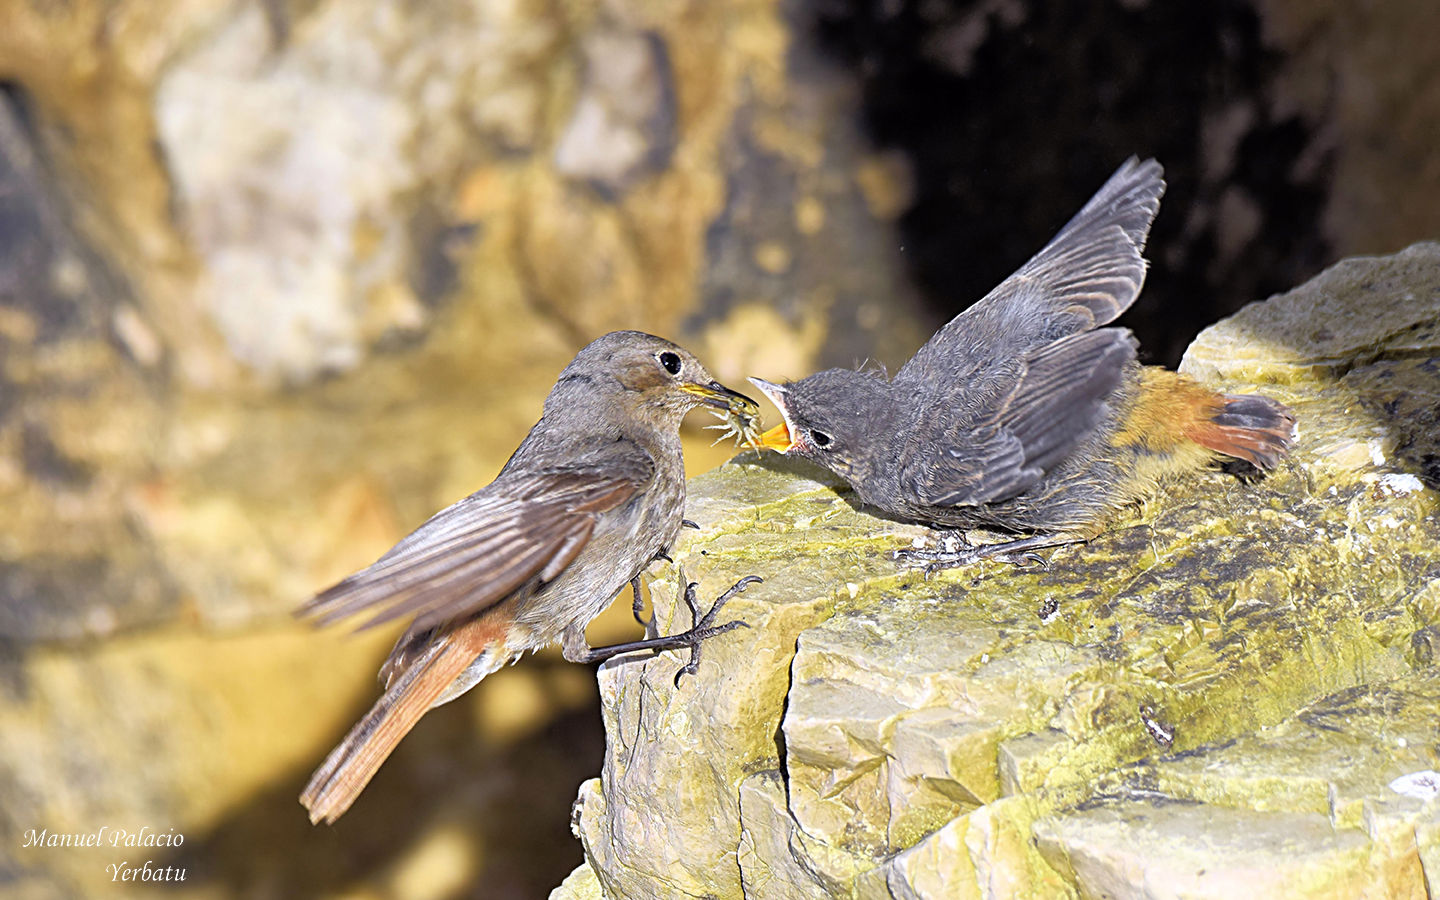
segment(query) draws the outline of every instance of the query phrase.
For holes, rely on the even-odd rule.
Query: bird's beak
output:
[[[789,424],[790,415],[787,404],[788,391],[784,386],[771,383],[762,379],[752,377],[747,379],[758,388],[774,403],[781,413],[784,421],[780,424],[762,434],[759,445],[785,454],[795,445]]]
[[[723,385],[717,381],[712,381],[707,384],[693,383],[684,383],[680,385],[681,390],[700,398],[703,403],[719,410],[745,418],[758,418],[759,412],[758,404],[752,399]]]

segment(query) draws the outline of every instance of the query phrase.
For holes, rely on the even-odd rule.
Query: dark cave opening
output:
[[[1172,5],[1135,0],[1070,3],[1026,0],[837,0],[811,5],[811,27],[823,49],[856,73],[863,88],[863,125],[878,149],[902,151],[912,163],[914,204],[900,219],[901,240],[911,272],[938,324],[982,297],[1048,240],[1127,156],[1154,156],[1165,166],[1168,190],[1146,251],[1152,264],[1145,292],[1120,322],[1138,332],[1145,360],[1174,366],[1197,331],[1246,304],[1295,286],[1334,259],[1319,222],[1329,189],[1332,153],[1319,128],[1277,104],[1273,83],[1284,58],[1264,45],[1258,11],[1246,0]]]

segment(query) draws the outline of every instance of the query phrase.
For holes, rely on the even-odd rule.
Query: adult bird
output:
[[[694,605],[694,584],[686,591],[695,626],[685,633],[592,650],[583,631],[627,583],[634,588],[638,619],[639,575],[653,560],[666,557],[684,521],[685,481],[679,426],[686,413],[701,404],[748,421],[756,412],[754,401],[718,383],[693,355],[669,341],[636,331],[607,334],[585,347],[563,371],[545,401],[543,414],[492,483],[436,514],[372,565],[310,599],[298,613],[325,623],[356,614],[370,614],[365,628],[405,616],[414,617],[381,669],[385,693],[317,770],[300,798],[312,821],[333,822],[351,805],[396,745],[428,709],[459,696],[492,672],[523,654],[559,640],[566,660],[591,663],[626,652],[691,648],[691,660],[680,672],[695,672],[700,643],[742,623],[713,624],[723,602],[757,578],[742,579],[702,617]]]

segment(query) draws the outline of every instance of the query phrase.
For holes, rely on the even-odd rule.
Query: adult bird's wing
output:
[[[653,475],[653,462],[637,447],[633,452],[607,461],[605,465],[506,473],[490,485],[438,513],[373,564],[312,598],[296,613],[326,623],[358,613],[372,613],[366,628],[409,614],[415,615],[411,633],[470,616],[496,603],[528,583],[553,581],[575,558],[588,542],[601,515],[626,503],[638,494]]]
[[[968,379],[999,355],[1020,355],[1066,336],[1090,330],[1113,321],[1134,302],[1143,284],[1147,265],[1141,253],[1165,188],[1162,167],[1152,159],[1142,162],[1133,157],[1123,164],[1050,243],[986,296],[943,327],[895,376],[896,385],[932,385]]]

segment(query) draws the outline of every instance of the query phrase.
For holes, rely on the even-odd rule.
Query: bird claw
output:
[[[632,613],[635,620],[642,628],[646,638],[652,638],[656,636],[656,620],[653,613],[648,617],[644,615],[643,602],[637,594],[635,601],[632,606]]]
[[[674,678],[674,684],[678,688],[685,674],[694,675],[698,673],[703,641],[740,627],[749,627],[748,623],[736,620],[715,627],[714,622],[722,608],[729,600],[752,584],[761,583],[763,579],[752,575],[741,579],[718,597],[709,610],[702,615],[697,600],[698,583],[689,582],[683,596],[692,616],[692,629],[674,637],[678,639],[690,638],[689,642],[681,646],[688,646],[691,652],[689,660],[680,667]]]
[[[986,559],[1009,563],[1021,569],[1036,568],[1042,571],[1049,569],[1048,561],[1036,552],[1029,550],[1006,550],[1007,543],[977,546],[966,546],[955,550],[941,549],[904,548],[894,551],[893,558],[901,564],[923,571],[926,581],[942,570],[962,567]]]
[[[698,585],[691,582],[685,591],[684,598],[691,611],[693,624],[689,630],[678,634],[661,637],[649,637],[649,630],[654,624],[653,616],[648,624],[641,618],[639,608],[635,610],[636,619],[647,626],[647,637],[643,640],[596,648],[584,648],[582,634],[579,646],[567,651],[565,659],[579,663],[603,662],[618,656],[640,652],[654,653],[687,648],[691,649],[691,658],[682,668],[675,681],[678,687],[681,674],[696,674],[699,664],[701,642],[740,627],[749,627],[745,622],[735,621],[716,626],[714,622],[721,609],[732,597],[752,584],[762,582],[758,576],[747,576],[736,583],[719,597],[708,612],[701,614],[694,594]],[[637,590],[637,608],[639,603]]]
[[[1048,560],[1033,551],[1024,551],[1015,553],[999,553],[991,557],[998,561],[1007,562],[1019,568],[1037,567],[1042,571],[1047,571],[1049,567]]]
[[[898,562],[909,567],[923,570],[927,579],[941,570],[967,565],[983,558],[976,548],[967,548],[959,550],[932,550],[913,548],[905,548],[894,551],[893,558]]]

